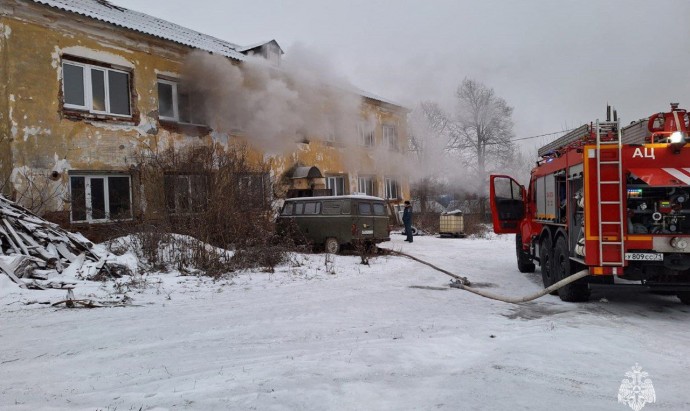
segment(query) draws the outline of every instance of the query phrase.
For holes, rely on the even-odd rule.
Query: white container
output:
[[[464,220],[462,211],[458,210],[454,210],[456,211],[447,212],[440,214],[440,226],[439,233],[442,235],[449,235],[455,237],[464,237]]]

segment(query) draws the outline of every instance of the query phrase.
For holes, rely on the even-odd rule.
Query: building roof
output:
[[[81,15],[145,34],[171,41],[194,48],[211,52],[241,61],[246,60],[246,56],[236,50],[240,46],[184,27],[149,15],[117,6],[105,0],[32,0],[38,3],[69,12]]]
[[[278,43],[274,40],[243,46],[228,42],[143,13],[127,9],[113,4],[106,0],[31,0],[34,2],[65,11],[77,14],[155,37],[227,57],[240,61],[244,61],[248,58],[243,52],[271,42]],[[404,108],[401,104],[359,89],[352,90],[363,97]]]
[[[238,47],[236,50],[243,53],[250,50],[255,49],[270,43],[274,43],[280,50],[281,54],[284,54],[284,52],[278,43],[275,39],[271,39],[273,40],[264,41],[252,44],[246,46]]]

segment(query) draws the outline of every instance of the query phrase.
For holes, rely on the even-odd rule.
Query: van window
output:
[[[295,210],[294,214],[297,215],[302,215],[303,213],[304,207],[304,203],[295,203]]]
[[[281,214],[284,215],[291,215],[293,214],[294,204],[292,203],[286,203],[284,206]]]
[[[372,213],[371,204],[369,203],[359,203],[358,208],[360,216],[361,215],[371,215]]]
[[[344,200],[342,206],[342,214],[350,214],[351,212],[351,201],[349,200]]]
[[[340,201],[324,201],[322,205],[322,214],[325,215],[337,215],[341,214],[342,206],[342,202]]]
[[[312,215],[319,214],[320,212],[320,205],[322,205],[318,202],[306,202],[304,205],[304,214],[307,215]]]
[[[382,216],[386,215],[386,212],[384,204],[378,203],[374,203],[373,207],[374,213],[374,214],[378,216]]]

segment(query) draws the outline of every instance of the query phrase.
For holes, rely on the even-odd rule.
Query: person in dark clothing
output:
[[[410,201],[405,201],[404,204],[405,205],[403,213],[402,219],[405,229],[405,233],[407,237],[405,241],[412,243],[413,242],[412,229],[412,209]]]

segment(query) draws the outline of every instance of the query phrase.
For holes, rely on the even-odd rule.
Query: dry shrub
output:
[[[471,213],[473,214],[465,214],[463,218],[464,218],[464,231],[467,236],[472,236],[482,238],[484,238],[488,236],[490,232],[490,226],[483,222],[480,214]]]
[[[414,216],[414,225],[417,229],[421,230],[426,233],[433,234],[438,234],[440,227],[440,213],[432,212],[427,211],[423,213],[416,213]]]
[[[137,168],[139,178],[146,192],[147,216],[157,216],[156,223],[135,227],[133,236],[142,255],[153,267],[194,267],[206,274],[216,276],[223,272],[261,267],[269,271],[287,259],[287,252],[294,248],[292,243],[275,235],[274,214],[272,207],[272,185],[268,165],[258,158],[251,162],[247,147],[242,145],[226,147],[205,145],[140,154]],[[235,250],[235,257],[229,258],[215,248]],[[171,234],[183,234],[199,241],[182,241]]]

